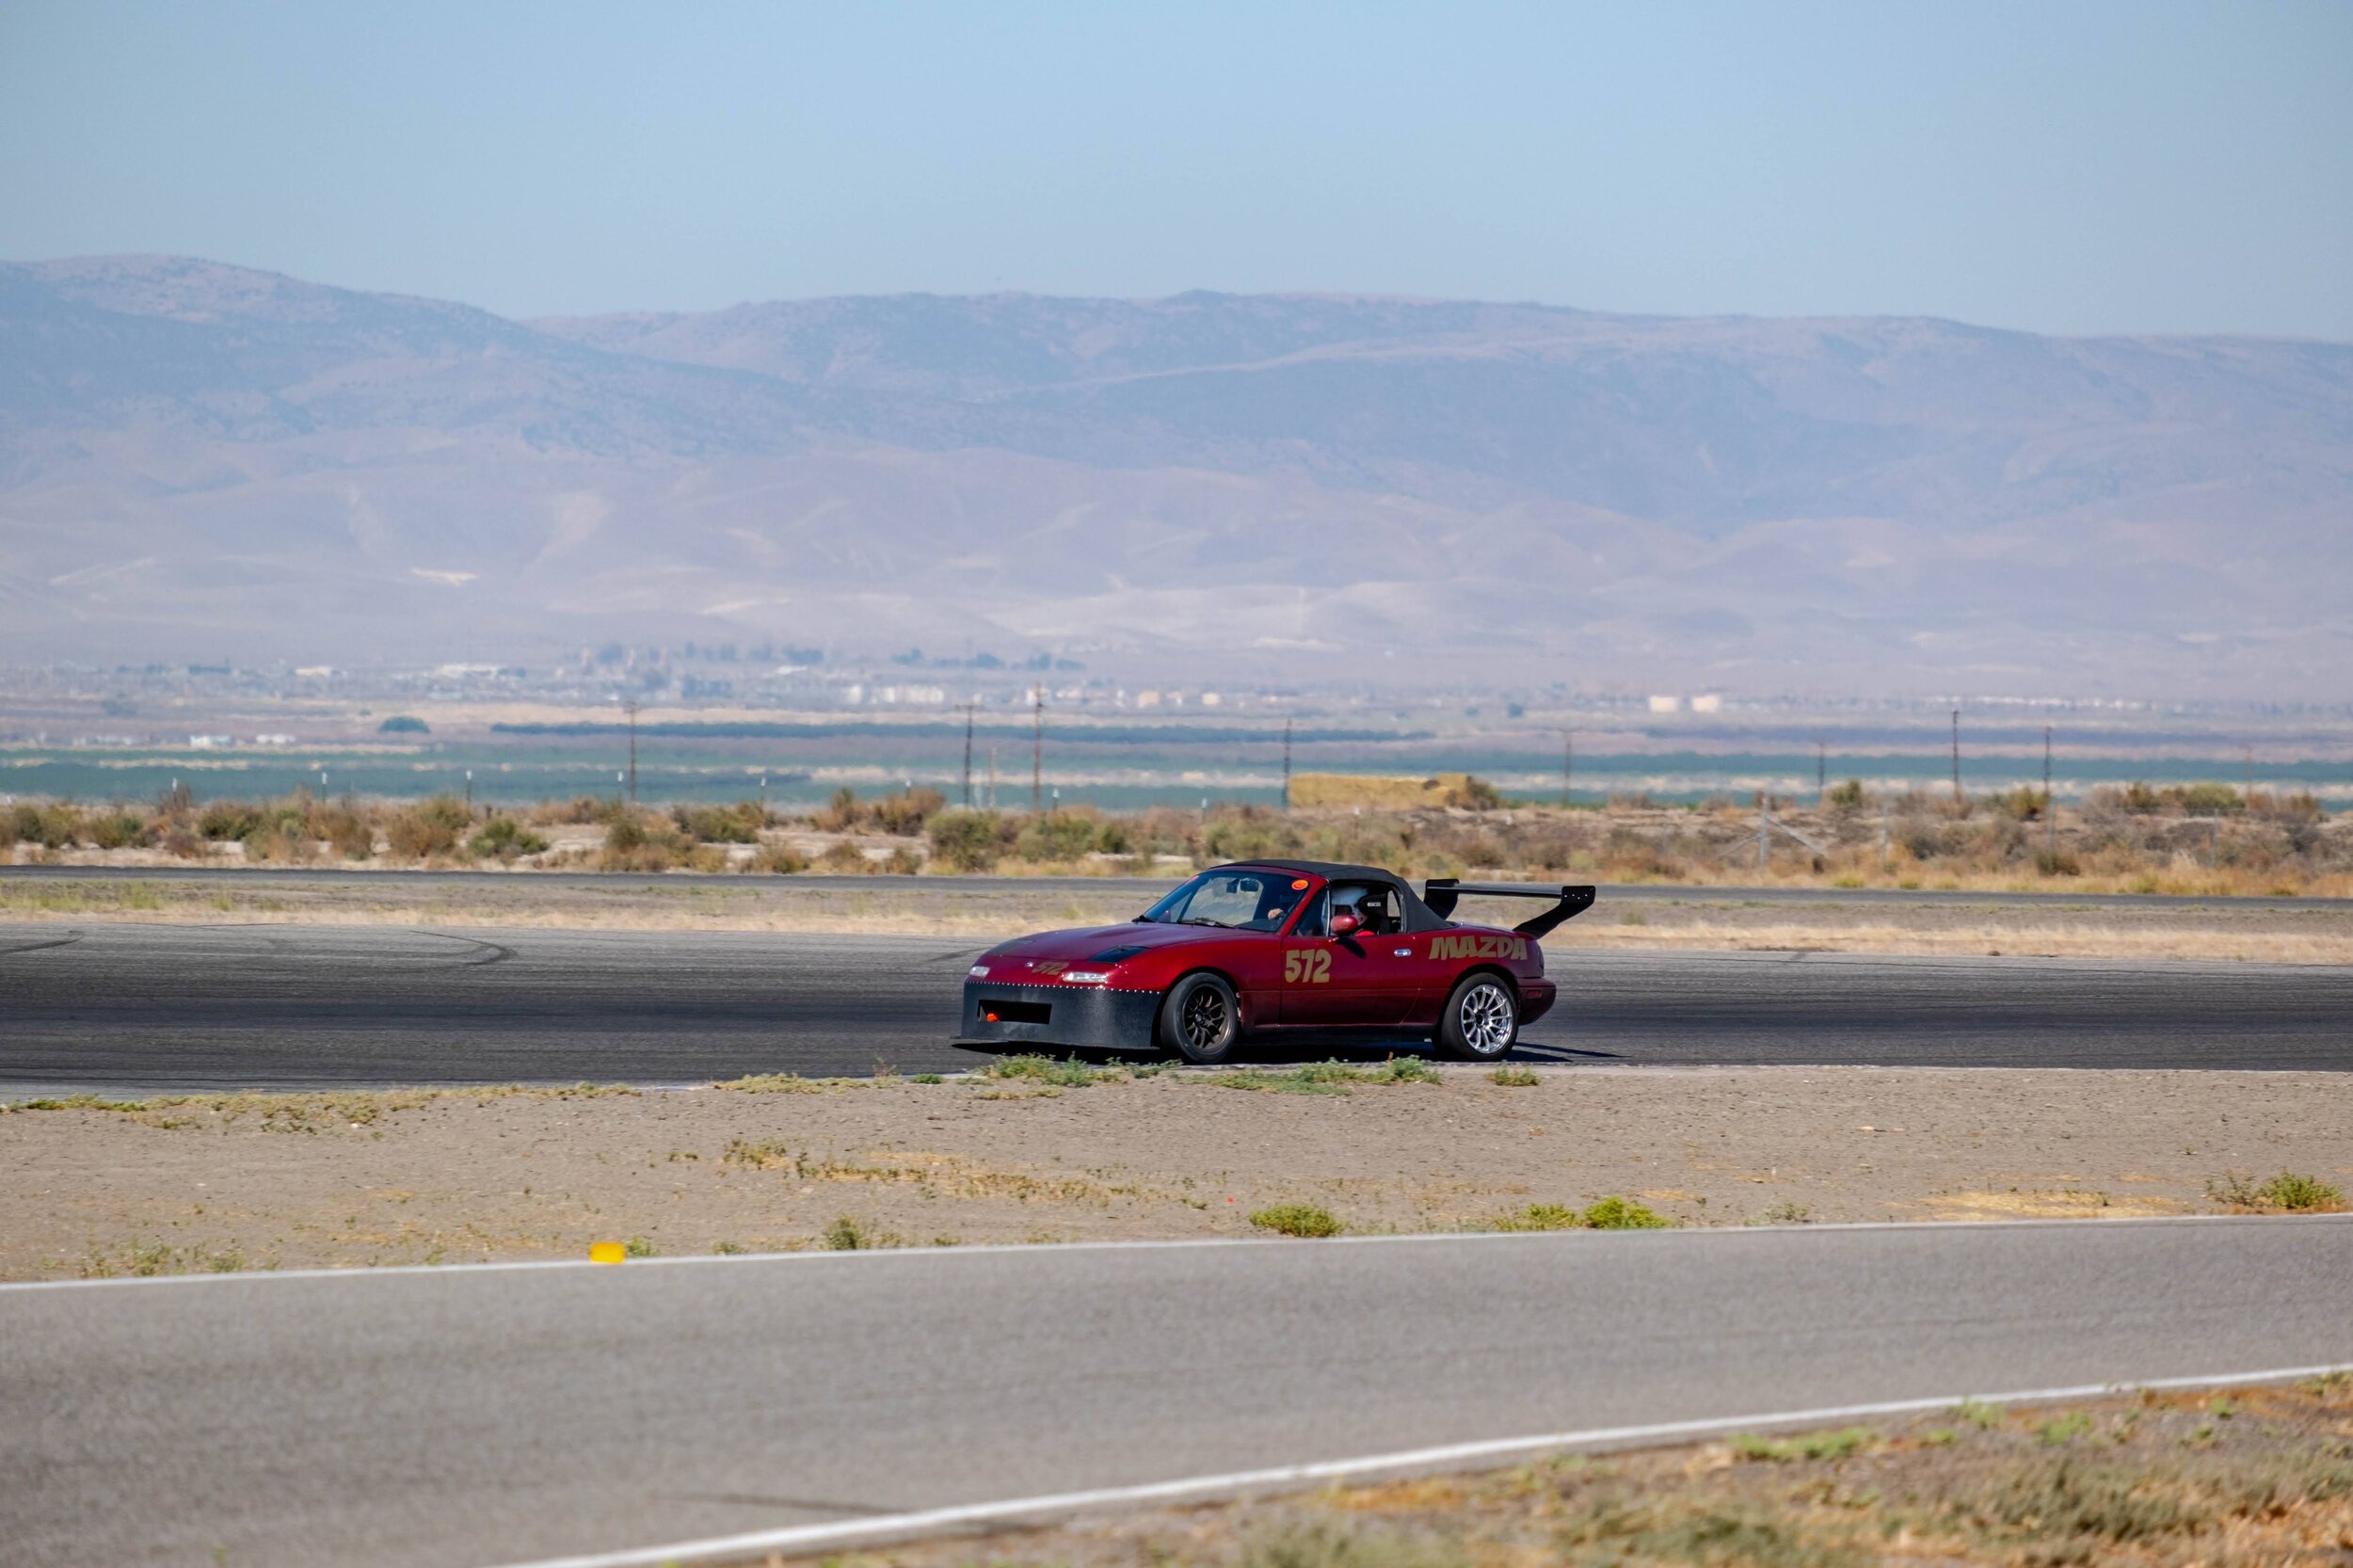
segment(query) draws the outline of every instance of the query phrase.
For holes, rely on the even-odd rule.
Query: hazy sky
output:
[[[0,0],[0,257],[168,250],[268,267],[336,283],[458,298],[513,314],[718,306],[744,299],[916,290],[1160,295],[1191,288],[1395,292],[1680,313],[1923,312],[2048,331],[2241,331],[2353,339],[2353,4],[1689,5],[1009,6],[200,5]]]

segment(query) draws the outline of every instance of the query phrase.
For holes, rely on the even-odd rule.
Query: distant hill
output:
[[[728,637],[863,648],[1056,648],[1102,666],[1238,671],[1277,659],[1301,675],[1446,676],[1796,688],[2344,696],[2353,631],[2353,345],[2231,339],[2052,339],[1921,319],[1756,320],[1620,317],[1541,306],[1197,293],[1162,300],[894,296],[748,305],[713,312],[513,322],[462,305],[347,291],[200,261],[131,257],[0,265],[0,658],[456,656],[465,649],[519,658],[611,637]]]

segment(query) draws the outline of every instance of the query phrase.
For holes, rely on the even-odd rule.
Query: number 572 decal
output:
[[[1325,984],[1329,981],[1331,967],[1331,952],[1323,949],[1296,949],[1285,952],[1284,979],[1287,984]]]

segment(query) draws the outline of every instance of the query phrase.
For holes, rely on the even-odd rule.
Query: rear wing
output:
[[[1551,887],[1491,884],[1465,884],[1455,878],[1433,878],[1427,880],[1422,902],[1442,920],[1450,917],[1462,896],[1470,895],[1548,899],[1557,901],[1554,906],[1512,928],[1515,934],[1535,941],[1593,904],[1597,890],[1592,884]]]

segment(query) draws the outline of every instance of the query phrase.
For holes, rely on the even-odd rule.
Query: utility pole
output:
[[[1287,716],[1284,734],[1282,801],[1283,809],[1288,813],[1292,808],[1292,747],[1293,719]]]
[[[1959,710],[1956,706],[1951,712],[1951,751],[1953,796],[1957,807],[1962,802],[1958,729]]]
[[[2046,824],[2046,858],[2056,858],[2056,814],[2053,792],[2052,747],[2052,726],[2045,725],[2045,748],[2043,776],[2042,808]]]
[[[1033,751],[1032,814],[1039,814],[1043,808],[1042,763],[1043,684],[1033,686]]]
[[[1759,824],[1757,836],[1757,869],[1761,874],[1769,869],[1769,839],[1773,824],[1770,816],[1770,795],[1761,791],[1758,797],[1759,808]]]
[[[1826,792],[1827,787],[1826,760],[1826,743],[1817,737],[1817,794]]]
[[[997,805],[998,746],[992,743],[988,755],[986,787],[987,809],[995,810]]]
[[[966,722],[964,738],[962,779],[962,805],[968,809],[973,806],[972,776],[974,718],[975,703],[968,701],[965,706]]]
[[[632,807],[637,803],[637,719],[640,703],[632,696],[624,704],[628,726],[628,760],[627,779],[628,798]]]
[[[1563,750],[1562,783],[1561,804],[1564,808],[1570,806],[1572,801],[1573,760],[1574,750],[1573,730],[1564,730]]]

